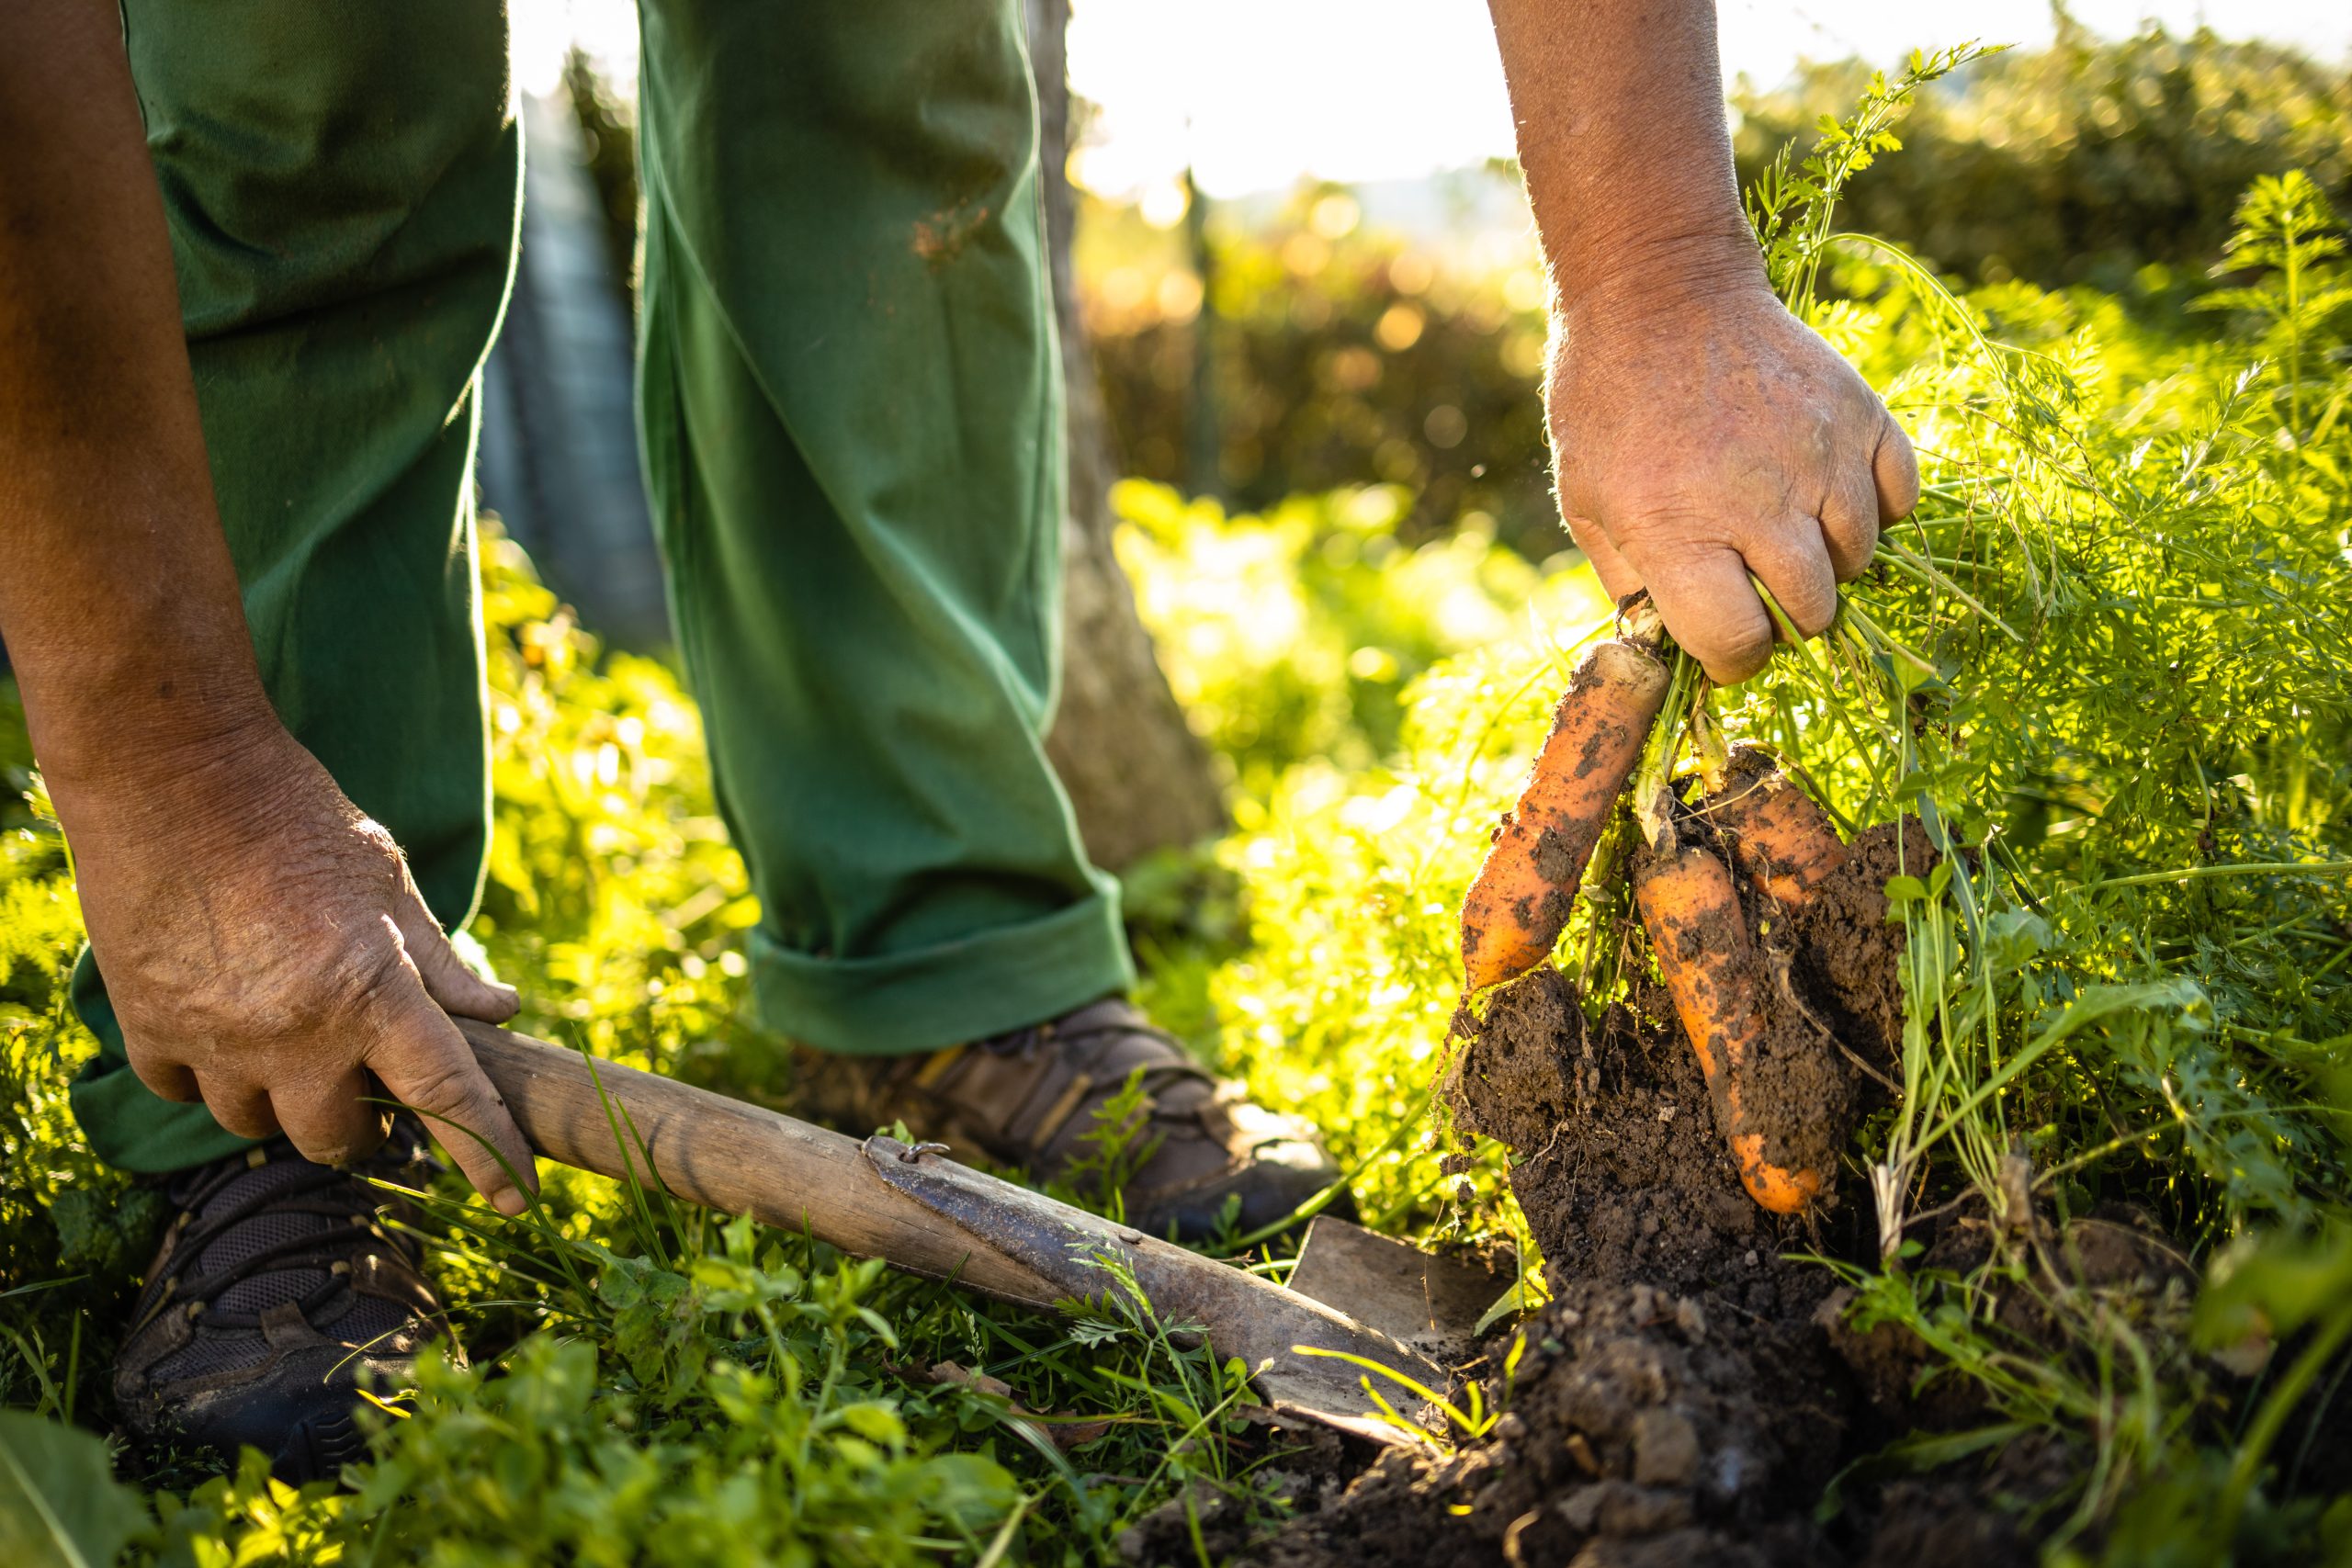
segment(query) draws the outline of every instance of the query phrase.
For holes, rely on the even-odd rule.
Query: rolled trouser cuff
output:
[[[826,959],[785,947],[759,930],[750,933],[754,1001],[763,1026],[805,1045],[850,1055],[893,1055],[933,1050],[1033,1025],[1132,987],[1135,978],[1114,886],[1037,919],[908,953],[857,959]]]

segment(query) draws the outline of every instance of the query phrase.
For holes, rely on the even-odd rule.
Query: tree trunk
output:
[[[1065,46],[1069,0],[1024,0],[1041,110],[1041,165],[1054,295],[1068,390],[1069,509],[1064,525],[1064,668],[1059,705],[1046,748],[1073,805],[1088,850],[1097,863],[1116,870],[1155,849],[1191,844],[1223,831],[1227,818],[1208,749],[1189,728],[1168,683],[1113,548],[1109,490],[1114,472],[1092,352],[1078,307],[1070,252],[1076,202],[1067,176],[1069,107]]]

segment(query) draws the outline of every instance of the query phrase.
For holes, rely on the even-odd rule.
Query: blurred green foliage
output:
[[[640,188],[637,163],[636,106],[616,94],[612,85],[602,77],[584,51],[575,47],[567,55],[561,79],[579,133],[578,154],[598,198],[604,240],[612,277],[620,281],[633,301],[638,285]]]
[[[607,1055],[691,1077],[733,1062],[739,1080],[758,1081],[775,1047],[733,1022],[738,981],[747,973],[739,935],[758,919],[746,874],[713,807],[699,713],[665,664],[628,653],[603,654],[512,541],[493,536],[484,541],[495,818],[491,859],[480,911],[470,928],[498,971],[533,976],[523,1028]]]
[[[1561,570],[1547,578],[1476,522],[1415,546],[1400,538],[1410,499],[1398,486],[1370,486],[1291,498],[1259,514],[1228,514],[1213,500],[1186,501],[1170,487],[1131,479],[1114,490],[1114,505],[1125,524],[1116,543],[1178,696],[1193,724],[1229,763],[1239,788],[1235,808],[1245,821],[1261,813],[1283,773],[1305,761],[1363,769],[1392,754],[1403,732],[1402,691],[1437,661],[1516,637],[1531,616],[1584,625],[1607,607],[1589,574]]]
[[[1848,190],[1840,226],[1894,239],[1942,268],[1984,283],[2015,277],[2050,286],[2086,281],[2121,294],[2148,264],[2195,273],[2214,258],[2232,231],[2236,203],[2256,176],[2300,167],[2339,205],[2352,187],[2352,73],[2278,44],[2225,40],[2205,29],[2180,37],[2152,24],[2129,39],[2100,40],[2061,11],[2058,40],[2047,50],[1994,53],[1922,92],[1900,132],[1904,149]],[[1804,65],[1792,82],[1767,91],[1746,85],[1736,95],[1736,152],[1745,184],[1781,145],[1856,100],[1871,72],[1849,61]]]
[[[1263,229],[1248,229],[1210,217],[1204,255],[1187,263],[1136,243],[1080,274],[1085,305],[1121,471],[1222,498],[1238,510],[1258,511],[1290,495],[1374,481],[1402,487],[1411,499],[1401,523],[1405,539],[1417,540],[1464,519],[1538,560],[1566,545],[1551,501],[1543,411],[1532,392],[1544,372],[1547,286],[1531,247],[1509,268],[1467,273],[1363,228],[1355,198],[1336,187],[1308,187]],[[1090,202],[1080,210],[1088,225],[1134,224],[1133,215]],[[1083,236],[1081,265],[1112,242]],[[1196,423],[1213,420],[1215,438],[1202,443]]]

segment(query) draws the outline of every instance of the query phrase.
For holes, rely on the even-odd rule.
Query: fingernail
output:
[[[508,1217],[515,1217],[525,1213],[528,1206],[526,1197],[514,1187],[503,1187],[491,1196],[491,1201],[494,1208]]]

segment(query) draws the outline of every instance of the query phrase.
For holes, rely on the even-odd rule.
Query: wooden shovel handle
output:
[[[646,1179],[682,1199],[727,1213],[745,1213],[776,1228],[807,1232],[855,1256],[881,1258],[914,1273],[958,1281],[1000,1299],[1046,1306],[1064,1293],[1018,1261],[973,1246],[971,1237],[875,1176],[858,1141],[779,1113],[660,1077],[473,1021],[456,1021],[525,1136],[541,1155],[571,1167],[617,1179]],[[454,1129],[435,1129],[444,1139],[465,1135]]]
[[[474,1021],[457,1021],[526,1137],[543,1155],[581,1169],[653,1182],[677,1197],[784,1229],[803,1230],[844,1250],[1034,1308],[1110,1292],[1113,1278],[1096,1261],[1110,1258],[1175,1333],[1207,1328],[1220,1356],[1239,1356],[1270,1402],[1385,1444],[1406,1440],[1365,1391],[1363,1359],[1404,1370],[1426,1383],[1444,1377],[1423,1352],[1349,1316],[1347,1311],[985,1174],[878,1136],[863,1143],[754,1106]],[[1340,1356],[1298,1353],[1301,1346]]]

